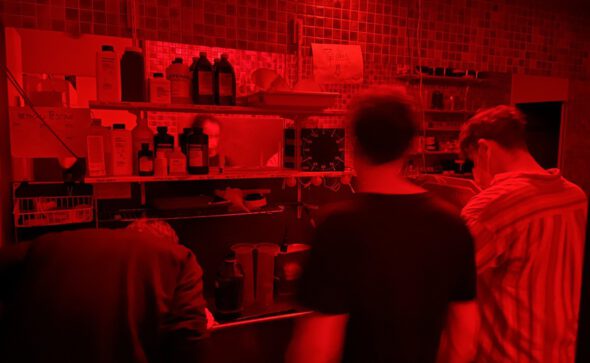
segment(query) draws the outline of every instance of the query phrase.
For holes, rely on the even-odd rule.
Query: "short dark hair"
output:
[[[417,132],[417,119],[415,109],[415,104],[402,85],[380,86],[370,88],[362,92],[353,99],[350,106],[350,120],[353,133],[356,140],[356,146],[363,155],[371,162],[375,164],[382,164],[399,159],[409,148]]]
[[[221,124],[218,118],[217,119],[214,115],[208,114],[200,114],[202,115],[197,115],[194,119],[192,125],[193,128],[199,128],[203,129],[205,122],[211,122],[221,126]]]
[[[504,105],[502,105],[480,111],[467,122],[462,127],[459,139],[459,145],[463,156],[467,158],[470,152],[477,149],[478,140],[482,139],[491,140],[496,142],[507,149],[526,149],[526,120],[524,116],[516,107]]]

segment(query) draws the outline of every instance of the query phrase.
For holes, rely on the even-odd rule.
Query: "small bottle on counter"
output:
[[[192,86],[193,104],[214,104],[213,79],[213,68],[205,52],[200,52],[199,58],[195,58],[192,67],[191,65],[192,77]]]
[[[215,73],[214,77],[216,82],[216,103],[220,105],[236,105],[236,78],[234,69],[230,62],[226,53],[221,55],[221,59],[215,69]]]
[[[191,91],[191,76],[188,65],[183,64],[183,58],[175,58],[171,65],[166,70],[166,76],[170,83],[171,104],[184,104],[191,103],[191,99],[190,95]]]
[[[163,151],[166,155],[170,154],[173,150],[174,144],[174,136],[167,134],[168,128],[165,126],[157,126],[157,134],[153,137],[154,143],[154,148],[156,152]]]
[[[179,146],[177,146],[172,153],[170,153],[168,158],[169,160],[168,164],[169,168],[169,175],[174,176],[182,176],[187,174],[187,160],[185,154],[181,150]]]
[[[133,174],[132,138],[131,131],[125,129],[125,124],[114,124],[111,133],[112,157],[112,175],[117,176],[129,176]]]
[[[97,54],[96,67],[96,78],[97,98],[99,101],[112,102],[120,102],[121,96],[120,63],[112,45],[103,45]]]
[[[154,175],[154,158],[153,151],[150,150],[150,144],[145,143],[141,145],[141,149],[138,153],[138,174],[141,176],[150,176]]]
[[[216,279],[215,284],[215,305],[217,314],[227,319],[238,317],[241,313],[243,309],[243,299],[244,275],[242,267],[236,258],[235,253],[231,252],[225,257]]]
[[[188,137],[186,146],[187,152],[187,169],[189,174],[209,174],[208,137],[201,128],[194,128],[192,134]]]
[[[145,102],[146,98],[145,85],[145,63],[143,54],[141,48],[135,47],[127,47],[121,61],[121,93],[122,101],[131,102]]]
[[[149,88],[150,102],[155,103],[164,104],[168,104],[171,102],[170,87],[170,81],[164,78],[163,73],[154,73],[152,78],[149,81]]]

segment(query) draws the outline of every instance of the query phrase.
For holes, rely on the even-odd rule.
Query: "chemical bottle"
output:
[[[228,59],[228,56],[225,52],[221,57],[219,64],[215,67],[216,93],[216,103],[220,105],[235,105],[236,97],[236,79],[234,70]]]
[[[209,174],[208,137],[201,128],[194,128],[193,133],[189,135],[186,146],[187,152],[187,169],[189,174]]]
[[[179,138],[179,145],[182,152],[186,155],[187,151],[186,150],[187,140],[191,133],[192,135],[193,129],[191,128],[184,128],[183,131],[183,133],[178,136]]]
[[[193,65],[191,66],[192,76],[192,88],[193,104],[214,104],[213,79],[213,69],[212,65],[209,61],[205,52],[200,52],[199,58],[193,58]]]
[[[114,124],[111,133],[112,157],[112,175],[117,176],[130,176],[133,172],[132,141],[131,131],[125,129],[125,124]]]
[[[121,87],[122,101],[133,102],[145,102],[146,98],[145,83],[145,63],[143,54],[141,48],[135,47],[127,47],[121,61]]]
[[[157,126],[157,134],[153,137],[154,143],[154,147],[156,154],[159,151],[163,151],[166,155],[170,154],[173,150],[174,144],[174,136],[167,134],[168,128],[165,126]]]
[[[103,45],[97,54],[96,61],[96,82],[97,98],[99,101],[110,102],[119,102],[121,99],[121,94],[120,65],[119,60],[112,45]]]
[[[141,146],[141,150],[138,152],[137,157],[138,162],[137,163],[138,175],[143,176],[150,176],[154,175],[154,155],[152,150],[150,150],[150,143],[143,143]]]
[[[109,171],[107,165],[110,164],[107,160],[111,157],[109,145],[109,133],[108,129],[102,126],[100,119],[93,119],[88,130],[87,139],[87,164],[88,176],[93,177],[99,177],[106,176]]]
[[[154,134],[151,128],[149,128],[147,120],[138,116],[136,126],[132,129],[131,134],[132,132],[133,147],[132,151],[134,156],[134,174],[137,174],[138,170],[137,166],[139,165],[137,161],[138,152],[142,150],[142,144],[148,144],[149,150],[154,151]]]
[[[168,174],[168,159],[166,151],[162,150],[160,150],[156,152],[156,157],[154,167],[154,175],[157,176],[161,177],[169,175]]]
[[[165,104],[169,104],[171,102],[170,89],[170,81],[164,78],[163,73],[153,73],[153,78],[149,79],[149,101],[153,103]]]
[[[235,253],[231,251],[225,258],[218,272],[215,282],[215,304],[217,313],[226,318],[237,317],[242,312],[243,306],[244,272],[241,265],[236,258]]]
[[[187,160],[185,154],[181,150],[179,146],[176,146],[173,152],[169,154],[168,159],[169,175],[178,176],[187,175]]]
[[[191,89],[191,76],[188,65],[183,64],[182,58],[175,58],[171,65],[166,70],[166,78],[170,81],[171,95],[171,103],[176,104],[184,104],[191,103],[191,99],[190,95]]]

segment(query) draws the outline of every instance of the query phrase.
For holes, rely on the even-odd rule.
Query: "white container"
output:
[[[170,82],[171,103],[176,104],[184,104],[191,103],[191,74],[188,66],[182,63],[182,58],[176,58],[173,62],[166,70],[166,77]]]
[[[133,174],[132,142],[132,138],[131,131],[125,129],[125,124],[114,124],[111,133],[112,157],[112,176],[129,176]]]
[[[99,101],[112,102],[117,102],[121,101],[120,63],[118,57],[114,51],[113,46],[107,45],[103,45],[101,51],[97,52],[96,67],[97,98]]]
[[[171,103],[171,82],[163,77],[163,73],[154,73],[153,78],[149,79],[149,101],[153,103],[166,104]]]
[[[169,160],[168,164],[169,170],[169,175],[180,176],[187,175],[187,162],[185,154],[181,150],[177,145],[172,153],[170,153],[168,158]]]
[[[107,175],[107,167],[106,150],[108,146],[108,130],[101,125],[101,120],[94,119],[88,131],[87,140],[87,164],[88,176],[93,177],[101,177]]]
[[[156,157],[154,167],[154,175],[157,176],[163,177],[168,175],[168,161],[167,154],[165,151],[161,150],[156,153]]]

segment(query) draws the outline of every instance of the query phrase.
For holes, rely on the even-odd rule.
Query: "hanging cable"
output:
[[[0,66],[2,67],[2,71],[6,74],[8,81],[14,86],[16,90],[23,99],[25,103],[30,109],[33,113],[49,131],[72,156],[79,160],[80,158],[60,137],[53,129],[45,120],[36,109],[34,105],[28,96],[25,90],[23,89],[14,75],[6,66],[3,62]]]

